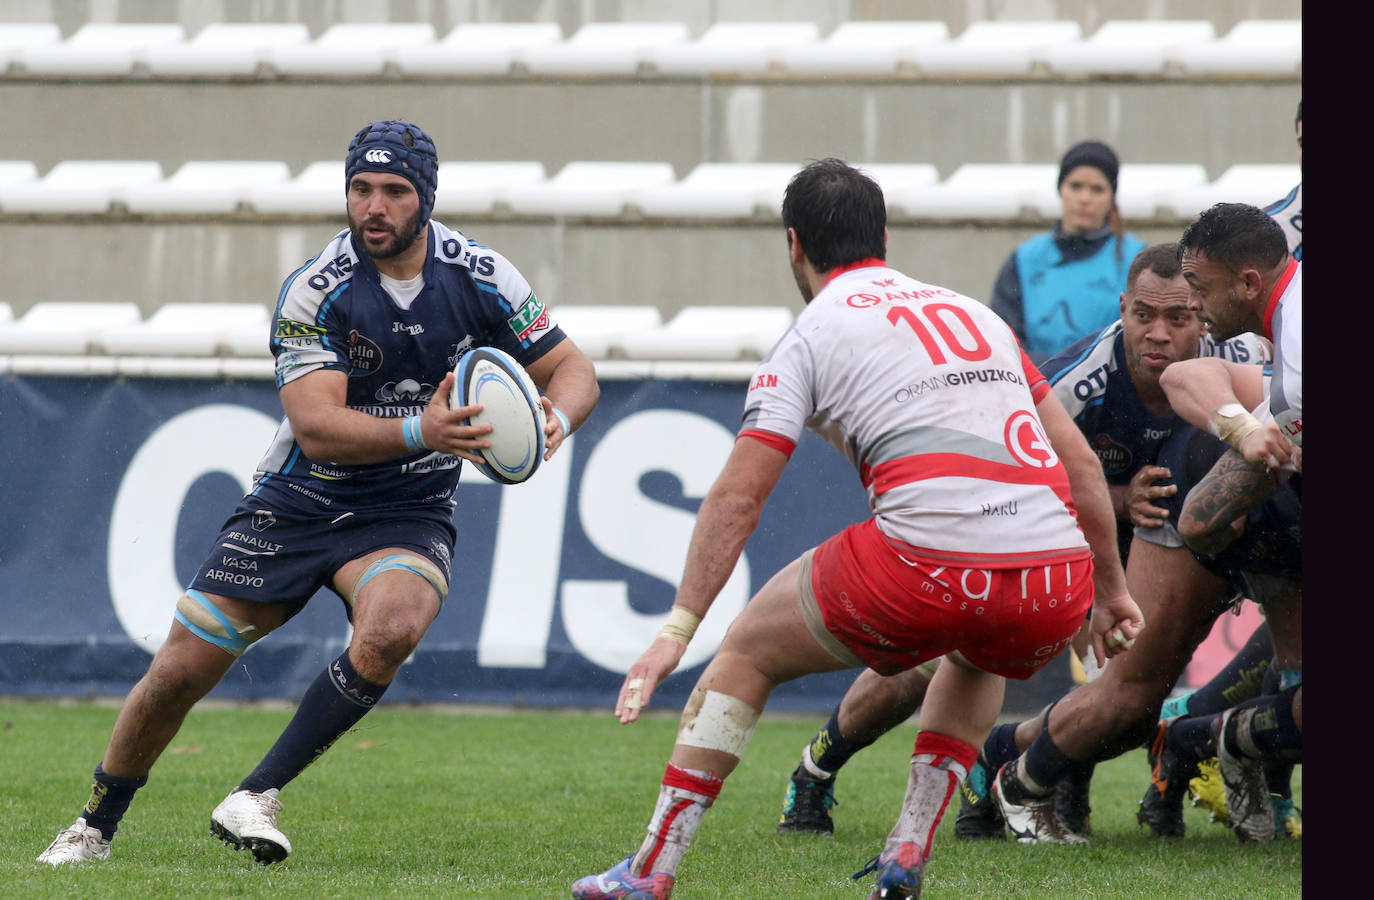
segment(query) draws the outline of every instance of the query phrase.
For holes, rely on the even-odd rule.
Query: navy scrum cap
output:
[[[429,220],[434,206],[438,164],[435,147],[428,135],[416,125],[404,121],[382,120],[363,127],[350,142],[346,159],[346,193],[354,175],[361,172],[380,172],[398,175],[407,179],[414,187],[419,197],[419,228],[423,229]]]
[[[1108,181],[1114,194],[1116,193],[1119,167],[1119,161],[1115,153],[1107,144],[1097,141],[1083,141],[1071,147],[1062,157],[1059,172],[1057,186],[1061,186],[1069,174],[1074,169],[1081,166],[1088,166],[1099,169]]]

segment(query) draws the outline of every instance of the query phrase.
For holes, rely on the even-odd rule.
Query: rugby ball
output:
[[[466,424],[479,425],[490,424],[494,429],[484,437],[492,446],[477,452],[487,461],[475,466],[491,480],[504,484],[517,484],[528,480],[539,467],[545,448],[545,416],[538,389],[523,367],[510,355],[494,347],[485,346],[472,349],[462,356],[455,370],[455,379],[450,398],[450,408],[481,404],[482,411],[464,420]]]

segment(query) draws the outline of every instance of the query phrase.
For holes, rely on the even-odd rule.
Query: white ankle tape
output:
[[[761,713],[737,698],[717,692],[694,688],[684,709],[682,721],[677,737],[678,744],[719,751],[742,758]]]

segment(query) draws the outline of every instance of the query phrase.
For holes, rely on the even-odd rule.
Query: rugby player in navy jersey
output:
[[[193,705],[215,686],[243,651],[297,614],[321,587],[341,597],[354,630],[349,645],[308,687],[292,720],[264,758],[210,814],[211,833],[267,864],[284,859],[293,848],[277,825],[280,790],[374,707],[432,622],[448,594],[455,530],[452,519],[462,459],[477,463],[490,427],[463,424],[479,407],[448,407],[457,358],[473,346],[494,345],[520,360],[544,395],[547,460],[594,409],[599,393],[592,362],[558,329],[524,278],[505,258],[431,219],[439,164],[434,145],[421,128],[402,121],[380,121],[361,128],[348,146],[345,187],[349,227],[285,281],[278,299],[271,343],[284,419],[259,465],[251,492],[239,502],[177,606],[170,633],[119,714],[88,800],[77,819],[38,858],[53,865],[107,858],[119,821]]]
[[[1156,244],[1140,252],[1129,267],[1126,292],[1120,296],[1120,321],[1075,343],[1040,367],[1102,464],[1118,523],[1118,544],[1130,548],[1133,532],[1160,548],[1160,562],[1187,555],[1162,502],[1176,493],[1169,469],[1154,465],[1162,446],[1185,423],[1174,414],[1159,384],[1166,366],[1201,354],[1218,355],[1243,363],[1262,363],[1268,349],[1251,336],[1221,346],[1205,337],[1202,324],[1189,307],[1188,288],[1181,275],[1176,244]],[[921,703],[934,669],[934,663],[888,678],[866,671],[858,677],[825,726],[803,750],[802,761],[792,775],[778,830],[831,833],[834,773],[854,754],[909,717]],[[990,776],[997,768],[985,755],[992,750],[998,763],[1016,755],[1010,728],[1000,725],[963,784],[956,835],[967,839],[1005,836],[1001,813],[988,792]],[[1056,783],[1056,833],[1080,836],[1088,833],[1087,785],[1092,764],[1075,767]],[[1146,612],[1151,629],[1159,624]],[[1183,578],[1199,570],[1188,566]]]

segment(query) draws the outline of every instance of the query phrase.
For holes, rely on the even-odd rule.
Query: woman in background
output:
[[[1058,182],[1063,214],[1050,231],[1026,240],[1006,260],[994,285],[990,306],[1012,327],[1026,352],[1037,365],[1077,339],[1110,325],[1120,317],[1119,296],[1125,287],[1127,268],[1145,243],[1126,233],[1115,202],[1119,161],[1111,147],[1096,141],[1083,141],[1070,148],[1061,159]]]

